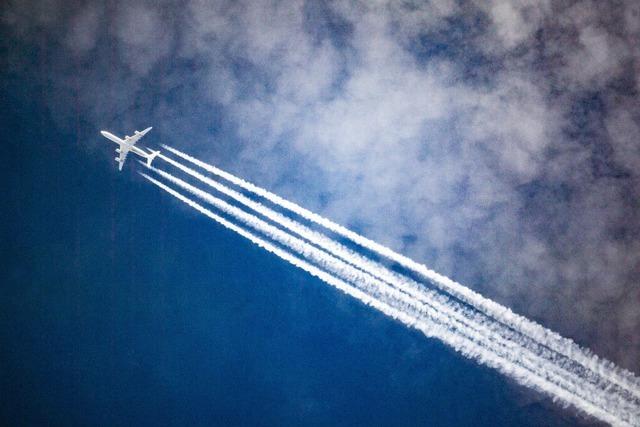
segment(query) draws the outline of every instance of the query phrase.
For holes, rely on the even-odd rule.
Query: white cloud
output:
[[[636,114],[635,120],[632,114],[633,109],[633,105],[621,105],[620,108],[614,109],[606,121],[606,129],[613,142],[614,153],[616,160],[630,170],[635,172],[640,166],[640,145],[639,141],[640,135],[640,117]]]
[[[602,84],[613,75],[617,75],[621,63],[625,56],[625,50],[615,38],[601,29],[592,26],[588,26],[579,30],[579,48],[568,55],[568,62],[566,71],[570,78],[578,80],[583,85],[593,83]]]
[[[65,45],[73,52],[77,55],[83,55],[94,48],[97,36],[101,23],[99,20],[103,12],[98,5],[87,5],[82,11],[72,18],[67,37],[65,39]]]
[[[147,74],[157,61],[168,53],[172,39],[172,27],[163,19],[158,10],[141,4],[131,3],[119,9],[116,21],[116,34],[121,43],[118,46],[121,57],[136,74],[143,75]]]

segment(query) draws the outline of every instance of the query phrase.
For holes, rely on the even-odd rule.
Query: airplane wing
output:
[[[118,148],[119,156],[117,160],[119,164],[119,170],[121,171],[126,158],[130,150],[126,148],[125,147],[124,145],[120,145],[120,146],[119,150]]]
[[[148,128],[147,128],[142,131],[138,131],[136,130],[133,136],[125,136],[125,140],[128,144],[133,145],[148,132],[153,128],[150,127]]]
[[[126,142],[131,145],[135,145],[135,144],[143,135],[142,133],[138,133],[136,130],[136,133],[132,136],[126,136],[124,140]]]

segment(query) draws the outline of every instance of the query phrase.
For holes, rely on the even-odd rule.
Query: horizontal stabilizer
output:
[[[148,155],[146,164],[150,167],[152,162],[155,158],[160,152],[158,149],[157,151],[151,150],[150,154]]]

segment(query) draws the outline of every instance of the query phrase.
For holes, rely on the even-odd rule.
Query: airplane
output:
[[[124,140],[114,135],[107,131],[102,130],[101,134],[108,139],[120,145],[115,151],[120,155],[114,159],[119,163],[119,169],[121,172],[125,160],[129,152],[132,152],[146,159],[147,166],[151,166],[151,163],[160,152],[151,150],[149,154],[140,148],[135,146],[136,142],[153,128],[149,127],[140,132],[136,130],[133,136],[125,136]]]

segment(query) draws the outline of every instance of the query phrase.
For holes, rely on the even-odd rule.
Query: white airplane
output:
[[[121,171],[125,160],[129,152],[132,152],[146,159],[147,166],[150,166],[155,157],[161,152],[150,150],[150,154],[140,148],[135,146],[136,142],[153,128],[149,127],[141,131],[136,130],[133,136],[125,136],[124,140],[119,138],[107,131],[102,130],[101,133],[103,136],[116,143],[120,146],[116,149],[116,153],[119,153],[119,156],[115,158],[115,161],[119,163],[119,170]]]

